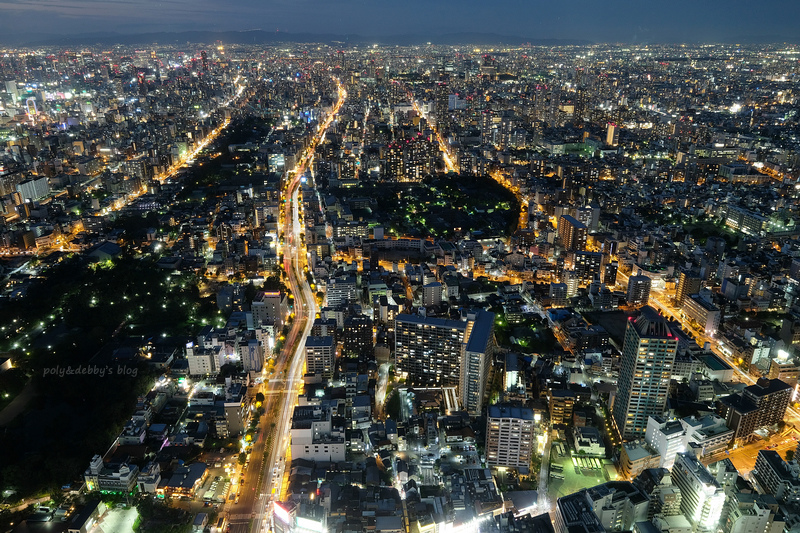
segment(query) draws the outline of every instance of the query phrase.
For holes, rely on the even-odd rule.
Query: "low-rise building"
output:
[[[647,519],[649,503],[648,497],[629,481],[611,481],[580,491],[586,497],[606,531],[630,531],[635,523]]]
[[[794,461],[787,464],[775,450],[759,450],[753,473],[753,477],[763,492],[772,495],[780,502],[800,503],[800,466]]]
[[[88,503],[79,511],[74,515],[67,530],[70,533],[89,533],[106,512],[106,505],[99,500]]]
[[[276,533],[290,533],[295,532],[300,533],[309,531],[316,532],[323,532],[327,531],[327,521],[328,515],[327,511],[323,506],[314,504],[309,502],[300,503],[292,501],[275,502],[273,509],[274,518],[272,522]]]
[[[731,441],[734,435],[734,431],[727,426],[724,419],[716,415],[711,414],[698,418],[692,416],[681,419],[680,422],[685,432],[684,442],[688,445],[690,443],[694,443],[695,453],[701,456],[712,455],[724,449]]]
[[[206,463],[195,463],[187,466],[180,466],[174,470],[170,476],[166,479],[162,479],[162,482],[157,491],[160,496],[176,498],[186,497],[193,498],[205,479],[208,471]]]
[[[659,467],[661,457],[659,453],[644,441],[637,440],[623,443],[620,453],[620,468],[622,478],[630,480],[635,478],[646,469]]]
[[[573,431],[574,445],[575,449],[578,454],[597,457],[605,457],[606,451],[603,441],[598,429],[593,427],[574,427]]]
[[[692,294],[684,299],[681,309],[686,316],[697,323],[706,336],[712,336],[717,333],[721,316],[720,310],[714,305],[706,300],[699,294]]]
[[[101,455],[95,455],[92,459],[88,468],[84,474],[84,480],[89,491],[98,491],[112,493],[130,494],[136,491],[139,468],[135,465],[131,465],[126,461],[114,464],[108,463],[104,463]]]
[[[161,470],[158,462],[153,461],[144,466],[140,472],[137,481],[138,491],[143,494],[155,494],[161,481]]]
[[[610,481],[558,499],[554,526],[558,533],[595,533],[601,531],[631,531],[635,523],[646,520],[649,503],[647,495],[629,481]]]
[[[293,459],[302,458],[322,462],[345,461],[345,434],[343,420],[334,420],[330,408],[321,406],[296,406],[293,415],[291,429],[291,455]]]
[[[676,454],[685,450],[685,430],[681,422],[674,420],[668,420],[659,416],[650,416],[648,422],[645,437],[646,443],[660,455],[659,467],[670,469],[674,462]]]
[[[197,376],[216,375],[223,364],[221,346],[205,347],[195,346],[193,342],[186,345],[185,353],[188,363],[190,376]]]
[[[786,521],[778,509],[778,503],[773,496],[734,491],[729,496],[723,514],[726,518],[722,528],[723,533],[747,533],[754,532],[777,533],[783,532]]]
[[[553,525],[556,533],[605,533],[605,528],[583,493],[578,492],[559,498],[556,503],[556,511]]]

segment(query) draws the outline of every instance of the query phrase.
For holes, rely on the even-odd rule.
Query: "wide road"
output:
[[[275,370],[262,387],[265,398],[265,415],[260,422],[258,436],[253,448],[250,465],[244,471],[244,482],[239,489],[239,503],[226,505],[231,533],[264,532],[269,524],[269,503],[280,498],[286,467],[285,457],[288,450],[291,419],[301,387],[305,363],[303,349],[305,338],[310,334],[317,309],[316,298],[306,279],[304,268],[307,264],[306,247],[300,236],[303,231],[301,207],[299,199],[301,179],[313,160],[315,151],[348,95],[337,79],[338,100],[294,168],[287,173],[280,227],[284,237],[283,253],[286,281],[293,296],[294,319],[283,349],[276,362]]]
[[[788,428],[781,432],[773,435],[765,440],[759,439],[754,442],[738,447],[732,450],[723,450],[715,454],[704,456],[700,461],[706,465],[724,459],[730,459],[737,470],[745,479],[749,479],[754,468],[759,450],[769,449],[779,453],[780,457],[785,457],[788,450],[795,451],[798,445],[797,438],[800,438],[800,432],[793,428]]]

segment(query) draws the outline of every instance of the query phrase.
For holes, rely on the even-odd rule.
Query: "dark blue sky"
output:
[[[337,34],[354,33],[367,36],[414,33],[488,32],[537,38],[586,39],[598,42],[732,42],[756,38],[760,41],[800,40],[800,0],[677,0],[658,2],[643,0],[546,0],[223,0],[0,0],[0,33],[69,34],[107,31],[125,33],[172,30],[222,30],[255,29]]]

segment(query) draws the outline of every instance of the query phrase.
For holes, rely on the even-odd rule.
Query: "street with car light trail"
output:
[[[284,477],[289,473],[285,459],[288,449],[292,415],[303,382],[304,360],[303,345],[312,328],[317,309],[316,297],[306,278],[304,268],[307,264],[306,249],[302,238],[303,228],[300,197],[301,179],[313,162],[314,152],[348,96],[340,81],[336,80],[338,99],[330,113],[322,123],[295,167],[286,173],[280,227],[284,237],[282,249],[286,283],[292,294],[294,318],[283,348],[276,361],[274,372],[266,378],[260,389],[265,397],[264,406],[265,414],[259,422],[256,441],[252,448],[250,464],[243,470],[244,481],[238,486],[239,503],[228,502],[226,509],[231,533],[258,532],[267,530],[270,520],[270,502],[280,500]]]

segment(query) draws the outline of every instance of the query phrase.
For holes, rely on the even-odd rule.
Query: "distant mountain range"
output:
[[[384,36],[375,36],[299,33],[272,32],[261,30],[247,31],[203,31],[159,32],[132,34],[110,33],[92,33],[73,35],[23,34],[8,34],[0,36],[0,43],[6,46],[25,47],[48,46],[137,45],[149,44],[212,43],[217,41],[233,44],[273,44],[285,42],[298,43],[321,43],[357,45],[377,44],[406,46],[431,44],[444,45],[517,45],[528,44],[540,46],[591,45],[589,40],[569,39],[535,39],[527,37],[511,36],[489,33],[452,33],[433,36],[416,34],[408,34]]]
[[[0,46],[24,47],[53,46],[71,47],[75,46],[146,45],[155,43],[164,44],[182,44],[187,43],[209,44],[218,41],[224,43],[266,45],[281,43],[321,43],[351,45],[369,45],[374,44],[406,46],[431,44],[440,45],[477,45],[481,46],[504,45],[564,46],[595,44],[591,40],[580,39],[536,38],[476,32],[447,33],[433,36],[413,33],[393,35],[369,36],[354,34],[327,34],[275,32],[256,29],[243,31],[165,31],[138,33],[99,32],[70,35],[59,35],[40,33],[10,34],[0,34]],[[800,43],[800,39],[776,35],[729,35],[723,42],[731,44],[751,44]],[[636,44],[660,44],[657,42],[641,42],[637,40]]]

